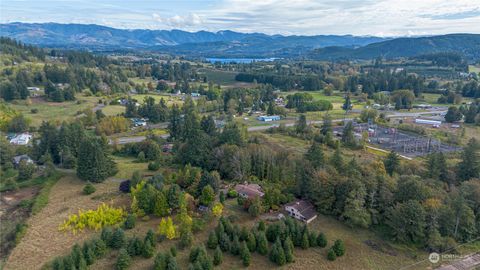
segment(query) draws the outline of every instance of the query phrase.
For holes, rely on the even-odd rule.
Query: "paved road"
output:
[[[460,260],[452,263],[448,265],[438,267],[436,270],[459,270],[478,269],[475,267],[480,267],[480,253],[476,253],[466,257],[466,258]]]
[[[117,144],[121,144],[134,143],[140,142],[146,140],[146,136],[132,136],[130,137],[121,137],[114,139]],[[273,127],[278,127],[280,124],[277,123],[269,125],[259,126],[248,127],[248,131],[250,132],[263,131]],[[310,124],[320,124],[324,122],[322,121],[307,121],[309,125]],[[286,127],[290,127],[295,125],[295,122],[284,123]],[[169,134],[164,134],[160,136],[160,137],[165,139],[169,137]],[[344,120],[342,119],[334,119],[336,120],[332,120],[332,122],[340,122]],[[159,124],[155,124],[158,125],[166,125],[165,123],[161,123]],[[150,129],[154,128],[154,125],[150,125]],[[347,118],[346,121],[352,120],[351,118]],[[114,140],[110,140],[110,144],[112,144]],[[156,127],[159,128],[161,127]]]
[[[434,108],[426,111],[420,112],[397,112],[395,111],[387,112],[387,118],[398,117],[418,117],[424,115],[435,114],[439,114],[446,113],[446,111],[442,109],[438,109]],[[117,144],[123,144],[140,142],[146,139],[146,136],[134,136],[130,137],[121,137],[116,139]],[[281,124],[277,123],[259,126],[248,127],[249,132],[263,131],[273,127],[277,127]],[[165,123],[151,124],[146,127],[148,129],[163,128],[167,128],[168,123],[163,122]],[[308,121],[308,124],[321,124],[324,122],[320,120],[318,121]],[[285,123],[285,127],[290,127],[295,125],[295,122],[291,122]],[[331,122],[340,122],[344,121],[344,119],[336,119]],[[165,134],[160,137],[164,138],[168,138],[170,134]],[[347,117],[345,120],[349,121],[353,119]],[[111,140],[110,143],[114,143]]]

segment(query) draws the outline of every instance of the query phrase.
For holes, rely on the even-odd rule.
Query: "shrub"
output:
[[[148,165],[148,170],[152,171],[156,171],[159,170],[160,166],[160,163],[157,161],[153,161],[155,162],[150,162]]]
[[[234,189],[230,189],[227,194],[228,197],[231,198],[235,198],[239,195],[238,194]]]
[[[124,228],[127,229],[133,229],[135,227],[136,223],[136,219],[135,215],[131,214],[129,214],[126,219],[124,223]]]
[[[85,195],[89,195],[95,192],[96,190],[96,188],[92,185],[94,184],[88,183],[84,186],[83,190],[83,194]]]
[[[119,190],[124,193],[129,193],[130,191],[131,185],[131,181],[129,180],[125,180],[120,183]]]
[[[332,261],[336,260],[336,256],[337,258],[335,251],[332,249],[334,248],[330,248],[327,255],[327,259],[331,261]]]
[[[115,225],[125,220],[126,212],[121,208],[114,208],[103,203],[95,210],[89,210],[87,211],[79,210],[77,215],[73,214],[66,220],[60,225],[59,230],[64,231],[71,230],[74,234],[78,231],[81,231],[86,228],[98,230],[105,226]]]

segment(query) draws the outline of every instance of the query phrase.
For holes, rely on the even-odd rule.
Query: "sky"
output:
[[[39,23],[44,22],[95,24],[125,29],[179,29],[189,31],[209,31],[230,30],[242,32],[259,32],[269,34],[298,35],[343,34],[378,36],[403,36],[432,35],[452,33],[480,33],[480,0],[175,0],[171,1],[161,0],[0,0],[0,23],[19,22]]]

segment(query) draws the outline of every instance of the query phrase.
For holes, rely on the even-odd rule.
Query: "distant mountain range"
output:
[[[326,60],[338,59],[342,58],[347,59],[370,59],[381,56],[387,58],[409,57],[442,52],[456,52],[471,60],[480,60],[480,35],[476,34],[449,34],[446,35],[426,37],[408,38],[400,38],[374,43],[361,47],[355,49],[336,46],[316,49],[310,52],[307,57],[315,59]]]
[[[80,49],[87,49],[95,51],[134,50],[148,50],[197,57],[266,57],[307,58],[324,60],[347,59],[371,59],[381,56],[389,58],[414,56],[445,51],[461,53],[470,60],[480,60],[480,35],[470,34],[455,34],[429,37],[401,38],[392,39],[377,37],[364,37],[348,35],[289,36],[277,35],[268,35],[260,33],[241,33],[227,30],[216,32],[199,31],[194,33],[178,30],[132,30],[118,29],[97,25],[45,23],[10,23],[0,25],[0,35],[16,39],[27,43],[45,47]]]
[[[372,37],[359,37],[348,35],[343,36],[329,35],[307,36],[294,36],[268,35],[260,33],[241,33],[232,31],[206,32],[208,31],[190,32],[178,30],[130,30],[118,29],[97,25],[71,24],[45,23],[12,23],[8,24],[0,24],[0,32],[2,36],[18,39],[26,43],[47,47],[76,48],[85,48],[93,50],[138,49],[147,49],[164,50],[168,52],[217,56],[227,55],[272,56],[292,48],[298,48],[301,52],[329,46],[358,47],[385,40],[384,38]]]

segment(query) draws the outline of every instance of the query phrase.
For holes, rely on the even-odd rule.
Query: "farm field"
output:
[[[21,101],[15,103],[9,104],[11,108],[23,114],[32,121],[32,125],[38,127],[44,121],[55,121],[60,123],[67,120],[73,119],[80,112],[87,109],[93,109],[97,105],[100,98],[96,97],[86,97],[79,95],[77,97],[77,101],[64,102],[60,103],[45,101],[42,97],[35,98],[31,98],[31,102]],[[37,109],[38,113],[32,113],[32,109]]]

